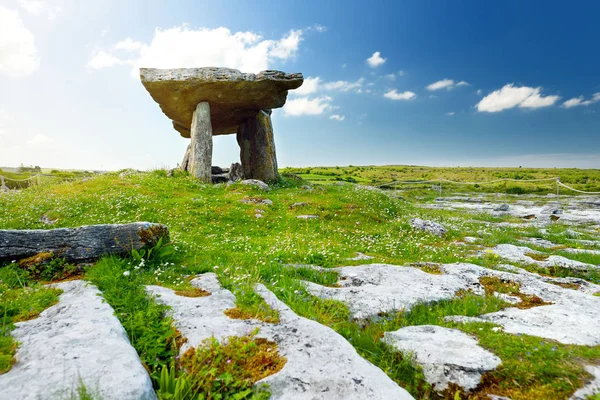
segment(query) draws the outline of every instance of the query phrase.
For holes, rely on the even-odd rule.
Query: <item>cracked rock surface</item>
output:
[[[150,285],[147,290],[157,296],[157,300],[172,307],[176,325],[183,335],[188,338],[187,346],[196,346],[212,335],[219,339],[235,335],[239,336],[250,333],[256,328],[260,328],[258,336],[274,341],[278,344],[280,354],[288,359],[282,370],[258,382],[269,384],[273,399],[413,399],[409,393],[394,382],[382,371],[361,357],[352,346],[340,335],[331,329],[314,321],[298,316],[263,285],[257,285],[255,289],[271,307],[278,310],[280,314],[280,324],[263,323],[257,320],[244,320],[230,319],[222,312],[235,306],[235,297],[231,292],[220,287],[215,274],[207,273],[193,280],[191,284],[213,293],[209,296],[200,298],[191,298],[176,296],[172,290]]]
[[[137,400],[156,399],[152,383],[135,350],[131,345],[125,331],[109,305],[103,302],[96,287],[79,280],[58,283],[53,286],[64,291],[60,296],[59,303],[43,311],[38,318],[16,324],[17,328],[11,333],[20,344],[17,350],[15,364],[9,372],[0,376],[0,399],[74,399],[81,381],[93,396],[104,399]]]
[[[384,333],[384,341],[405,354],[412,354],[416,363],[422,367],[426,380],[435,386],[435,390],[442,391],[448,388],[449,383],[457,384],[468,391],[476,388],[480,381],[483,373],[493,370],[501,364],[500,358],[479,346],[478,341],[474,338],[460,330],[431,325],[405,327],[396,331]]]

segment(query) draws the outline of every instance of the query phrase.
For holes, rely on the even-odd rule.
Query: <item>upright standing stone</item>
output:
[[[192,117],[191,134],[190,170],[191,175],[204,182],[211,183],[212,151],[213,146],[212,139],[212,129],[210,113],[210,107],[208,102],[200,102],[196,107]]]
[[[237,141],[240,147],[240,158],[245,179],[257,179],[265,182],[274,181],[279,178],[278,172],[274,138],[270,115],[270,111],[261,110],[256,117],[252,117],[247,119],[239,125],[237,133]]]
[[[180,166],[181,169],[185,171],[189,171],[190,169],[190,162],[191,148],[191,144],[192,143],[188,144],[184,157]]]

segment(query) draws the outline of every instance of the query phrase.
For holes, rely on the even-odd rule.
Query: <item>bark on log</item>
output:
[[[261,110],[256,117],[249,118],[239,125],[237,133],[237,141],[240,147],[240,156],[244,179],[257,179],[265,182],[274,181],[279,178],[278,171],[273,130],[269,111]]]
[[[52,252],[57,256],[66,258],[69,262],[77,262],[93,260],[107,254],[127,254],[133,249],[138,250],[145,245],[153,246],[162,237],[165,244],[169,237],[168,229],[165,225],[146,222],[138,222],[127,224],[99,225],[84,226],[77,228],[65,228],[46,230],[0,230],[0,261],[11,261],[33,256],[40,253]]]

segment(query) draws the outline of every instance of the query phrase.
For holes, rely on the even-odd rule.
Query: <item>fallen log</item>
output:
[[[113,224],[84,226],[76,228],[63,228],[47,230],[0,230],[0,261],[6,261],[17,260],[43,253],[52,253],[58,257],[63,257],[70,262],[79,262],[97,259],[106,254],[114,254],[121,255],[129,253],[133,249],[138,250],[144,246],[153,246],[162,238],[163,243],[167,243],[169,236],[168,229],[165,225],[146,222],[138,222],[126,224]]]

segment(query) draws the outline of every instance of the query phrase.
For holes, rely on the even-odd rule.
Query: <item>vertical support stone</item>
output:
[[[187,147],[184,157],[180,166],[181,169],[185,171],[189,171],[190,169],[191,146],[191,142]]]
[[[243,173],[245,179],[257,179],[265,182],[274,181],[279,179],[273,131],[270,115],[270,110],[265,111],[261,110],[256,117],[250,118],[239,125],[237,133],[237,141],[240,147],[240,157]]]
[[[212,138],[212,128],[210,116],[210,107],[208,102],[202,102],[197,105],[192,117],[191,132],[191,143],[189,164],[189,170],[191,175],[204,182],[211,183],[212,174],[211,171],[213,145]]]

